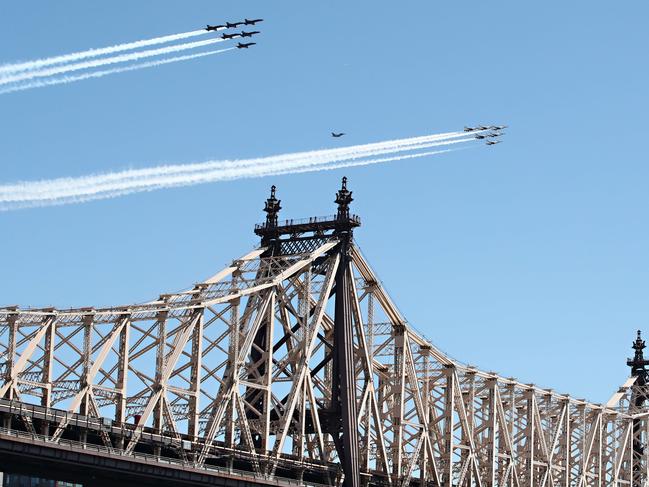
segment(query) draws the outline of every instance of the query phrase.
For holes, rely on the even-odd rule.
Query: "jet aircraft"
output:
[[[243,38],[247,37],[251,37],[256,34],[258,34],[261,32],[259,31],[253,31],[249,32],[241,31],[240,36]]]
[[[236,47],[240,49],[245,48],[247,49],[248,48],[251,46],[257,44],[253,42],[247,43],[243,43],[239,42]]]
[[[496,132],[498,133],[490,133],[485,137],[492,137],[490,138],[499,137],[503,135],[505,135],[501,132]]]
[[[232,39],[236,37],[240,37],[240,34],[236,33],[230,34],[223,33],[225,34],[222,34],[221,38],[226,40],[228,39]]]
[[[205,30],[208,31],[216,31],[220,29],[222,29],[226,27],[225,25],[215,25],[213,26],[208,24]]]
[[[464,128],[464,132],[469,132],[477,130],[477,128],[471,127],[469,127],[465,126]]]
[[[493,145],[503,142],[499,140],[500,141],[494,141],[488,140],[486,143],[486,145]]]
[[[501,130],[506,128],[509,126],[492,126],[491,129],[494,130]]]
[[[236,28],[240,25],[242,25],[245,23],[243,22],[233,22],[235,23],[226,22],[226,27],[229,28]]]
[[[243,25],[254,25],[258,22],[260,22],[264,20],[262,19],[244,19]]]
[[[476,134],[475,139],[480,139],[478,140],[484,139],[488,136],[482,135],[477,135]]]
[[[338,138],[343,136],[347,134],[340,132],[342,133],[339,133],[331,132],[331,136],[335,138]]]

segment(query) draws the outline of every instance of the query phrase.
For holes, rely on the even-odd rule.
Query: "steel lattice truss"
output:
[[[337,292],[348,291],[353,323],[353,355],[360,469],[383,483],[456,486],[588,486],[647,485],[646,408],[634,408],[634,397],[642,393],[631,379],[607,406],[593,404],[457,363],[418,335],[403,318],[356,247],[350,247],[347,286],[335,290],[335,276],[342,261],[337,238],[324,239],[314,251],[284,256],[266,256],[264,247],[249,253],[209,279],[184,292],[166,295],[144,304],[102,309],[0,309],[0,397],[101,418],[109,418],[129,432],[122,437],[104,433],[101,440],[107,445],[133,452],[150,431],[168,438],[172,446],[190,440],[191,448],[179,449],[179,455],[199,465],[227,451],[246,455],[255,471],[273,477],[281,461],[294,461],[308,470],[339,463],[334,430],[339,419],[332,411],[333,296]],[[65,420],[50,426],[51,441],[57,442],[69,428]]]

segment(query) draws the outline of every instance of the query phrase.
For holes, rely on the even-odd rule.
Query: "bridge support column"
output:
[[[340,261],[337,271],[335,283],[335,303],[333,365],[333,384],[332,397],[337,404],[332,405],[341,412],[340,435],[337,445],[345,477],[344,487],[360,487],[360,474],[357,407],[353,334],[354,326],[352,310],[351,283],[352,278],[350,250],[351,238],[351,229],[343,224],[349,219],[349,204],[353,199],[346,187],[346,178],[343,178],[343,185],[337,195],[338,211],[337,217],[341,225],[337,230],[340,240]]]

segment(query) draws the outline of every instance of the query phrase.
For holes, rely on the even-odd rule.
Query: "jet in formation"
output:
[[[239,49],[246,48],[246,49],[253,45],[257,44],[253,42],[247,43],[243,43],[239,42],[236,47]]]
[[[335,138],[338,138],[343,136],[347,134],[340,132],[342,133],[339,133],[331,132],[331,136]]]
[[[208,23],[205,30],[210,31],[214,31],[222,29],[229,29],[236,28],[241,25],[254,25],[259,22],[263,21],[265,19],[244,19],[244,21],[236,22],[228,22],[224,25],[209,25]]]
[[[251,37],[256,34],[258,34],[261,32],[259,31],[253,31],[249,32],[241,31],[240,36],[240,37],[244,38],[247,37]]]
[[[482,126],[470,127],[465,126],[464,128],[464,132],[480,131],[489,130],[493,130],[495,131],[504,129],[508,127],[509,126],[486,126],[480,125]]]
[[[237,33],[229,34],[223,33],[225,34],[222,34],[221,38],[225,40],[230,39],[232,39],[236,37],[240,37],[242,35]]]
[[[480,140],[485,140],[486,145],[494,145],[501,142],[500,140],[496,141],[492,139],[499,137],[505,134],[501,131],[507,127],[506,125],[498,126],[494,125],[490,126],[479,125],[474,127],[464,127],[464,132],[482,132],[489,131],[489,133],[483,134],[479,133],[474,135],[474,138]]]

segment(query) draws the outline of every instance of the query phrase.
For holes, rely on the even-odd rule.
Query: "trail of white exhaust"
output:
[[[472,141],[459,132],[449,133],[393,140],[333,149],[327,149],[243,160],[223,161],[210,161],[199,163],[160,166],[149,168],[128,170],[105,174],[73,178],[59,178],[51,180],[20,183],[0,186],[0,201],[27,199],[32,199],[44,194],[55,197],[64,197],[87,192],[109,191],[127,184],[145,185],[164,177],[184,177],[194,174],[203,174],[213,171],[242,171],[266,166],[287,165],[313,165],[324,164],[347,159],[355,159],[393,152],[399,152],[418,149],[436,145],[444,145]]]
[[[129,50],[140,49],[145,47],[178,41],[207,34],[207,30],[197,30],[188,32],[164,36],[143,40],[120,44],[103,48],[98,48],[62,55],[30,61],[0,65],[0,78],[9,73],[14,73],[39,69],[49,66],[77,61],[121,52]]]
[[[125,67],[95,71],[79,75],[71,75],[42,80],[37,80],[5,88],[0,88],[0,95],[15,92],[37,88],[61,84],[65,84],[88,79],[100,78],[109,75],[164,65],[177,62],[189,60],[222,53],[235,49],[235,47],[229,48],[167,58],[159,60],[130,65]]]
[[[125,54],[104,58],[76,63],[50,68],[25,72],[0,78],[0,85],[13,83],[61,74],[74,71],[99,67],[107,65],[139,60],[145,58],[159,56],[172,53],[216,44],[225,41],[221,38],[185,43],[154,49]]]
[[[415,154],[401,154],[433,147],[474,141],[473,137],[467,137],[462,132],[450,133],[396,140],[329,150],[314,151],[237,161],[213,161],[197,164],[166,166],[76,178],[62,178],[45,181],[27,182],[0,186],[0,210],[9,210],[28,207],[57,205],[90,201],[158,189],[245,178],[282,174],[316,171],[399,160],[436,154],[445,151],[432,151]]]

